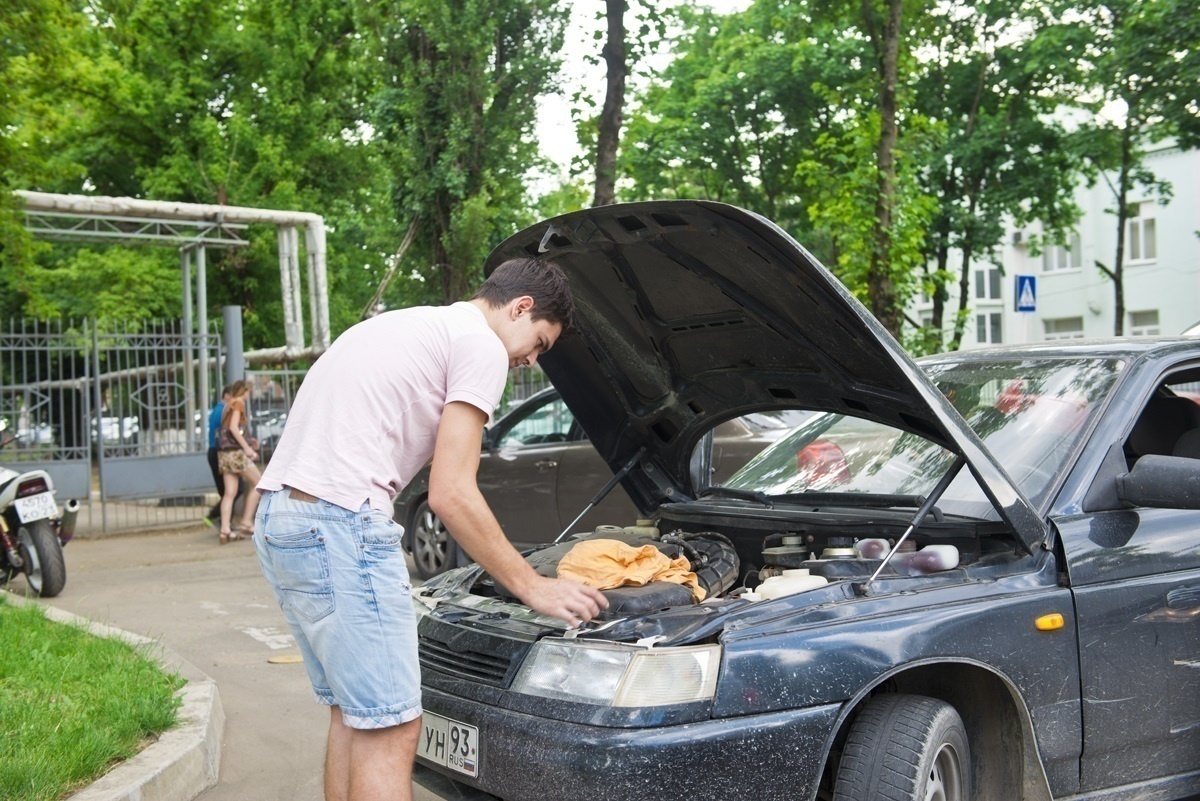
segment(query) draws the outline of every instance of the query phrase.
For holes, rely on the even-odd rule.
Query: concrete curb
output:
[[[134,757],[119,765],[88,787],[68,797],[68,801],[189,801],[217,783],[225,718],[216,682],[191,664],[157,641],[84,618],[44,604],[39,604],[51,620],[83,627],[95,636],[120,639],[136,647],[143,648],[167,670],[179,673],[187,682],[180,691],[182,702],[179,712],[180,723]],[[6,599],[16,604],[34,604],[39,602],[7,591]]]

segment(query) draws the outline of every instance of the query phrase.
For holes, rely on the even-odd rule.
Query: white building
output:
[[[1115,296],[1112,282],[1096,267],[1097,260],[1111,268],[1114,263],[1117,234],[1113,193],[1102,178],[1093,186],[1080,185],[1075,198],[1083,214],[1066,247],[1048,248],[1036,256],[1031,254],[1030,237],[1041,232],[1037,227],[1009,231],[999,254],[1002,268],[982,258],[972,268],[972,318],[962,343],[963,350],[998,343],[1014,344],[1072,338],[1109,337],[1114,333]],[[1146,167],[1171,184],[1174,196],[1165,203],[1140,186],[1129,193],[1133,211],[1126,228],[1124,335],[1176,335],[1200,320],[1200,151],[1182,151],[1174,147],[1160,147],[1146,156]],[[931,321],[932,302],[920,297],[910,311],[926,325]],[[946,305],[945,324],[949,330],[958,302],[956,281]],[[952,261],[948,268],[956,272],[962,266]]]

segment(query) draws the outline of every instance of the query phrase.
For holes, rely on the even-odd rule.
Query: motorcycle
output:
[[[73,537],[79,505],[75,499],[68,500],[61,511],[56,503],[52,479],[44,470],[36,470],[20,473],[0,466],[0,578],[5,584],[18,574],[23,574],[30,589],[38,597],[54,597],[63,590],[66,580],[66,568],[62,549]],[[11,437],[0,442],[0,448],[13,441]]]

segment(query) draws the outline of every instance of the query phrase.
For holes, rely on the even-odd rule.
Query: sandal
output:
[[[235,539],[238,537],[232,532],[227,531],[223,531],[219,533],[219,544],[223,545],[227,543],[233,539]]]
[[[251,538],[254,534],[254,525],[247,525],[239,523],[234,525],[233,528],[237,535],[236,539]]]

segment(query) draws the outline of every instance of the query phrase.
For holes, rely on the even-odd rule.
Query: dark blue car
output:
[[[533,613],[474,565],[448,571],[416,591],[425,712],[416,781],[448,798],[549,800],[802,799],[1181,799],[1200,789],[1200,340],[1133,338],[982,350],[913,361],[838,281],[780,229],[755,214],[715,203],[680,201],[607,206],[552,219],[510,238],[490,257],[489,267],[515,255],[539,255],[564,267],[580,307],[580,332],[540,360],[568,407],[613,471],[629,468],[621,484],[650,525],[600,528],[526,555],[539,571],[552,575],[565,555],[586,540],[645,545],[689,560],[700,594],[663,582],[607,589],[609,613],[580,630]],[[743,414],[780,409],[806,410],[805,421],[720,485],[709,486],[695,447],[716,425]]]

